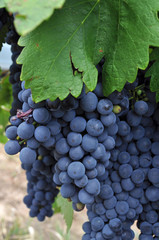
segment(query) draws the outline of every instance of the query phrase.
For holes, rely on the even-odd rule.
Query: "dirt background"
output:
[[[64,221],[62,215],[58,214],[54,215],[51,219],[46,219],[46,221],[41,223],[36,220],[29,217],[28,214],[28,210],[25,206],[23,202],[23,198],[26,193],[26,188],[27,182],[25,176],[25,172],[21,169],[19,160],[17,156],[7,156],[4,151],[4,146],[0,143],[0,240],[22,240],[20,239],[30,240],[80,240],[83,234],[82,227],[82,223],[87,220],[86,210],[81,211],[83,212],[77,213],[75,211],[74,217],[73,224],[71,228],[70,235],[66,235],[66,226]],[[136,233],[136,240],[138,239],[138,229],[134,226],[133,228]]]

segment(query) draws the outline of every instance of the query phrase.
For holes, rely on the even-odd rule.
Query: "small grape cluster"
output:
[[[3,28],[6,27],[9,21],[9,19],[7,11],[6,12],[5,8],[0,8],[0,31],[3,31]]]
[[[115,142],[111,135],[112,133],[116,134],[118,130],[115,114],[112,112],[113,108],[112,102],[106,98],[100,99],[99,102],[95,93],[91,92],[80,96],[78,109],[73,109],[63,113],[60,120],[64,120],[67,125],[63,129],[63,137],[56,142],[54,156],[57,161],[55,168],[54,180],[57,185],[61,187],[61,195],[66,198],[70,198],[73,203],[73,207],[77,210],[82,207],[80,203],[84,205],[89,203],[94,202],[94,197],[98,195],[100,191],[100,179],[107,173],[106,168],[109,164],[110,153],[107,153],[105,149],[110,150],[114,148]],[[54,117],[62,110],[58,110],[53,113]],[[79,109],[81,113],[79,116]]]
[[[21,88],[20,78],[21,70],[21,65],[17,64],[16,61],[17,57],[18,57],[22,50],[22,47],[18,46],[17,43],[19,36],[16,32],[14,27],[13,22],[11,22],[9,28],[9,30],[5,39],[6,43],[9,43],[7,44],[11,45],[12,59],[13,62],[9,69],[10,73],[9,80],[12,85],[12,90],[13,98],[12,107],[10,111],[11,116],[12,116],[16,115],[17,111],[17,109],[21,109],[22,105],[22,104],[18,98],[18,93],[20,92]]]
[[[49,111],[45,107],[44,109],[45,101],[37,104],[32,101],[31,92],[29,88],[29,90],[24,88],[24,84],[22,82],[22,90],[19,92],[18,97],[22,104],[22,110],[18,110],[17,115],[12,117],[10,121],[12,125],[9,126],[6,131],[6,135],[10,140],[6,143],[5,147],[5,151],[9,154],[15,154],[20,152],[20,159],[22,164],[22,168],[26,171],[26,175],[28,182],[27,191],[28,195],[24,197],[24,202],[30,210],[30,217],[37,217],[39,221],[43,221],[45,218],[45,216],[51,217],[53,214],[52,208],[52,204],[59,191],[56,189],[56,185],[52,181],[55,162],[54,158],[51,156],[50,149],[54,145],[55,139],[51,135],[51,133],[49,129],[46,125],[50,122],[51,116]]]

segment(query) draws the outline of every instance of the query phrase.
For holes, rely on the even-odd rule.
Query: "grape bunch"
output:
[[[83,205],[94,202],[94,197],[98,195],[100,191],[100,181],[107,173],[106,168],[109,164],[110,153],[105,151],[114,149],[115,141],[111,134],[116,134],[118,130],[115,114],[112,112],[113,108],[112,102],[107,98],[99,100],[99,103],[95,93],[90,92],[79,97],[79,107],[68,111],[63,114],[61,121],[65,121],[66,126],[63,129],[63,136],[56,143],[54,152],[54,156],[57,161],[55,168],[54,180],[57,185],[61,187],[61,195],[66,198],[70,198],[73,203],[73,207],[78,210],[78,207],[81,208],[81,202]],[[53,113],[53,116],[56,117],[59,110]],[[82,113],[79,116],[79,108]],[[113,128],[109,128],[111,124]]]
[[[20,152],[20,158],[22,167],[26,172],[26,176],[28,181],[27,190],[27,194],[24,198],[24,202],[29,209],[30,207],[30,217],[37,217],[39,221],[43,221],[46,216],[51,217],[53,214],[52,208],[52,204],[59,191],[56,187],[55,183],[52,181],[55,161],[51,154],[50,149],[54,144],[55,140],[46,124],[49,123],[51,117],[50,113],[47,109],[43,107],[45,103],[36,104],[32,101],[31,92],[29,89],[25,90],[23,82],[22,85],[22,90],[19,92],[18,97],[22,104],[22,110],[18,110],[17,115],[12,117],[10,121],[11,125],[7,128],[6,132],[6,136],[10,139],[5,146],[5,151],[9,154],[15,154]],[[25,106],[26,110],[23,110]]]
[[[21,167],[26,171],[26,176],[28,181],[27,194],[24,198],[24,202],[30,210],[29,215],[41,221],[53,215],[52,204],[60,189],[61,195],[71,201],[74,211],[82,211],[86,205],[88,221],[83,224],[84,235],[81,240],[102,240],[106,239],[119,240],[130,240],[135,238],[131,227],[137,219],[137,225],[141,232],[139,239],[146,240],[159,239],[159,220],[158,216],[159,210],[159,112],[158,105],[155,100],[155,94],[149,91],[149,79],[144,78],[144,73],[140,71],[135,82],[131,84],[127,83],[121,92],[114,91],[109,97],[104,97],[102,89],[102,72],[104,61],[103,58],[97,66],[98,72],[98,82],[94,91],[86,93],[84,84],[80,95],[77,99],[70,95],[62,101],[57,98],[55,101],[46,100],[38,103],[34,103],[30,89],[25,89],[25,82],[20,83],[19,79],[21,67],[16,64],[16,59],[22,49],[17,44],[18,36],[12,26],[6,38],[7,42],[12,44],[13,63],[10,69],[11,74],[10,81],[13,85],[15,99],[12,107],[10,123],[6,130],[6,135],[9,139],[5,146],[6,153],[12,155],[20,152]]]
[[[159,221],[158,217],[159,209],[159,174],[159,167],[158,163],[159,159],[159,137],[158,116],[159,112],[158,107],[155,101],[155,94],[151,93],[146,85],[145,88],[142,92],[145,101],[139,99],[131,106],[131,100],[129,109],[123,111],[119,118],[117,118],[118,132],[113,136],[115,140],[115,146],[110,152],[109,166],[107,167],[108,175],[105,175],[105,180],[101,181],[101,186],[100,193],[92,204],[87,204],[87,212],[89,221],[83,224],[83,229],[85,233],[82,240],[93,239],[101,240],[108,239],[117,239],[128,240],[134,239],[134,234],[131,227],[135,220],[138,220],[137,226],[142,231],[138,239],[145,240],[159,239]],[[121,101],[125,96],[116,92],[111,95],[114,96],[121,96]],[[130,86],[126,85],[124,90],[129,90]],[[115,111],[120,109],[120,100],[118,105]],[[131,91],[127,91],[127,96],[131,95]],[[114,102],[119,100],[115,99]],[[136,88],[136,86],[131,87]]]

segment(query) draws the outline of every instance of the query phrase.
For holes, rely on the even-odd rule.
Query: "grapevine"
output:
[[[117,30],[113,21],[110,29],[109,22],[109,14],[115,18],[115,14],[108,1],[94,1],[87,3],[79,1],[79,5],[73,4],[73,0],[59,1],[51,7],[52,12],[48,11],[44,2],[45,12],[42,19],[38,16],[34,23],[18,20],[18,14],[23,14],[15,1],[3,0],[0,4],[0,30],[3,36],[1,43],[5,42],[11,45],[12,57],[13,62],[9,70],[9,82],[12,86],[13,101],[10,111],[9,123],[4,131],[8,139],[4,147],[6,154],[13,155],[18,153],[22,169],[26,172],[27,186],[27,193],[23,200],[29,211],[29,216],[37,219],[41,222],[54,215],[53,204],[61,197],[71,203],[73,211],[80,211],[87,209],[88,222],[83,223],[83,240],[102,240],[106,239],[119,240],[133,240],[135,235],[131,228],[136,220],[140,231],[139,240],[159,240],[159,149],[158,66],[158,54],[159,40],[158,32],[159,26],[157,14],[159,7],[157,0],[152,3],[142,0],[137,9],[132,0],[127,1],[129,10],[125,8],[122,0],[123,13],[118,9],[121,18]],[[74,20],[74,14],[70,15],[70,11],[75,12],[80,7],[80,14]],[[149,14],[145,20],[144,12],[152,10],[157,16]],[[25,14],[33,19],[34,14],[25,10]],[[136,17],[136,28],[131,20],[132,16]],[[145,9],[140,15],[140,22],[137,21],[141,8]],[[102,23],[107,20],[108,25],[105,29]],[[61,22],[66,28],[59,31]],[[73,25],[68,22],[75,20]],[[138,42],[134,39],[134,32]],[[97,23],[96,19],[97,14],[99,18]],[[142,31],[137,29],[142,26]],[[83,32],[87,30],[88,34]]]

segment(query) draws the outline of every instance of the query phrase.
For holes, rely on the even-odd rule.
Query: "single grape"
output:
[[[97,149],[98,143],[98,142],[97,138],[89,135],[90,134],[86,134],[83,136],[82,143],[82,147],[85,151],[89,152],[93,152]]]
[[[124,121],[120,121],[119,123],[118,121],[118,134],[121,136],[125,136],[129,134],[130,130],[130,126]]]
[[[48,127],[44,126],[38,126],[35,130],[34,135],[36,140],[40,142],[45,142],[49,140],[50,136],[50,131]]]
[[[71,120],[70,127],[73,132],[79,132],[79,133],[84,131],[86,127],[86,120],[82,117],[75,117],[72,121]]]
[[[57,163],[58,168],[62,171],[66,171],[68,167],[71,162],[71,160],[67,157],[63,157],[59,159]]]
[[[92,118],[94,119],[91,119],[87,122],[86,129],[89,135],[90,134],[91,136],[95,136],[95,137],[99,136],[103,133],[104,129],[104,127],[100,120],[96,119]]]
[[[17,136],[17,127],[15,126],[11,126],[7,128],[6,131],[6,137],[12,140],[16,140],[15,139]]]
[[[49,119],[50,115],[49,111],[45,108],[44,107],[42,108],[37,108],[33,110],[33,117],[36,122],[43,124],[47,123],[48,119]]]
[[[96,159],[90,156],[87,156],[83,158],[83,163],[85,167],[85,168],[90,170],[95,168],[97,163]]]
[[[29,148],[30,147],[27,147],[23,148],[20,152],[20,159],[22,163],[27,164],[29,165],[34,163],[36,159],[36,155],[37,157],[36,151]]]
[[[69,132],[67,136],[67,141],[70,146],[75,147],[81,144],[82,140],[82,135],[80,133],[70,132]]]
[[[14,140],[10,140],[5,144],[4,148],[6,153],[10,155],[12,155],[16,154],[21,150],[21,146],[19,145],[18,141]]]
[[[81,189],[78,194],[79,199],[81,203],[85,204],[89,204],[93,203],[94,199],[94,197],[83,189]]]
[[[98,100],[95,94],[91,92],[88,92],[80,101],[80,105],[83,110],[87,112],[92,112],[96,109],[98,101]]]
[[[121,166],[120,164],[119,170],[119,174],[121,177],[122,178],[129,178],[131,175],[133,171],[132,167],[130,166],[132,165],[126,164],[122,164]]]
[[[146,114],[147,110],[148,112],[148,106],[146,102],[142,101],[139,101],[134,104],[134,108],[135,112],[139,115],[143,115]]]
[[[91,226],[92,230],[96,232],[102,230],[102,229],[104,226],[104,222],[100,217],[96,217],[94,218],[93,218],[91,222]]]
[[[74,195],[75,191],[75,186],[72,184],[66,184],[66,183],[62,185],[60,190],[61,194],[64,198],[69,198]]]
[[[111,113],[113,109],[113,105],[111,101],[108,99],[101,99],[98,103],[97,107],[97,111],[101,114],[103,115],[107,115]]]
[[[154,155],[159,155],[159,142],[154,142],[153,144],[152,142],[151,151]]]
[[[69,164],[71,165],[68,166],[68,170],[67,171],[69,176],[73,179],[79,179],[84,176],[85,172],[85,168],[83,164],[81,162],[75,161]]]
[[[84,154],[84,152],[81,146],[76,146],[78,147],[74,147],[70,148],[69,155],[70,158],[74,160],[79,160],[83,158]]]
[[[148,174],[148,178],[150,182],[154,184],[159,183],[159,169],[157,168],[151,168],[150,170],[149,168]]]
[[[61,126],[57,121],[54,120],[50,121],[47,125],[47,126],[50,130],[52,135],[54,136],[59,134],[61,131]]]
[[[35,127],[31,124],[24,122],[20,124],[17,129],[17,134],[20,138],[24,139],[28,139],[32,137],[34,135]]]
[[[100,190],[100,182],[95,178],[96,179],[92,179],[88,180],[88,182],[85,188],[86,191],[90,194],[94,195],[95,196],[99,194]]]
[[[127,202],[125,201],[118,201],[115,207],[116,210],[118,214],[123,215],[127,214],[129,210],[129,206]]]
[[[70,148],[68,144],[67,143],[66,139],[65,138],[61,138],[61,139],[57,141],[55,147],[56,151],[60,154],[65,154],[69,152]]]

